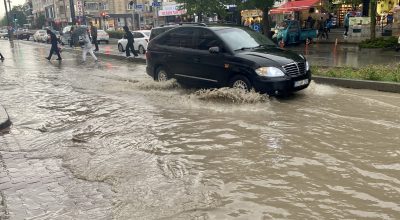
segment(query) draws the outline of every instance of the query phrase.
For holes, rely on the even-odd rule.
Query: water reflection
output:
[[[28,152],[23,158],[35,162],[58,158],[60,162],[51,166],[71,174],[72,181],[55,193],[62,202],[61,208],[50,212],[44,217],[72,219],[76,217],[72,209],[86,217],[98,214],[100,219],[271,219],[326,219],[371,218],[400,219],[399,197],[400,185],[399,180],[400,96],[396,94],[346,89],[312,83],[309,88],[285,99],[269,98],[256,93],[243,94],[227,89],[197,91],[183,88],[175,82],[156,83],[146,75],[144,66],[116,61],[75,66],[76,61],[65,54],[66,60],[60,68],[40,59],[24,60],[26,65],[18,66],[11,64],[0,73],[0,87],[3,104],[7,106],[15,124],[9,134],[0,137],[0,149],[2,154],[9,151]],[[31,196],[27,194],[6,194],[8,201],[16,201],[22,197],[27,204],[36,199],[44,199],[45,194],[37,193]],[[38,56],[40,49],[32,48],[21,52]],[[73,204],[89,199],[90,203],[83,206]],[[27,211],[22,218],[34,218]],[[16,205],[11,202],[7,206],[12,209]],[[91,196],[83,194],[89,191]]]

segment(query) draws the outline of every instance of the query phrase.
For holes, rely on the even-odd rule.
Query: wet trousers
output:
[[[86,61],[86,58],[88,51],[90,54],[94,59],[95,60],[97,60],[97,57],[95,55],[93,51],[93,48],[85,48],[85,46],[82,50],[82,53],[83,61]]]
[[[59,59],[61,59],[60,53],[59,52],[58,45],[56,44],[52,44],[48,58],[51,59],[52,56],[54,52],[56,53]]]

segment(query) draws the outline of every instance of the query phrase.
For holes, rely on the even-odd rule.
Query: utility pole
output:
[[[12,33],[10,23],[9,13],[8,12],[6,0],[4,0],[5,9],[6,13],[7,23],[8,29],[7,27],[8,31],[8,37],[10,42],[12,42]]]

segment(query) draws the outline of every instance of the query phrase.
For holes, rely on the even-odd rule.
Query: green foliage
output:
[[[383,38],[383,37],[372,39],[368,39],[363,41],[358,45],[362,48],[392,48],[396,46],[397,44],[398,39],[397,38],[392,36],[393,37]]]
[[[13,24],[14,24],[13,18],[14,20],[14,13],[17,19],[17,23],[19,27],[23,27],[24,26],[22,25],[27,23],[26,15],[25,15],[23,7],[21,5],[17,6],[14,6],[10,12],[9,13],[10,23]],[[5,15],[1,20],[0,23],[1,26],[6,26],[7,24],[7,19]]]
[[[394,63],[396,64],[378,65],[371,65],[358,69],[351,68],[347,67],[323,68],[319,67],[320,68],[313,68],[312,70],[314,75],[330,77],[342,78],[353,79],[368,80],[379,81],[400,82],[400,64]]]
[[[196,14],[200,17],[200,21],[202,21],[202,15],[211,16],[215,13],[220,16],[224,16],[226,13],[226,9],[225,5],[232,4],[233,0],[222,0],[218,1],[212,0],[176,0],[177,3],[179,3],[183,4],[181,8],[182,9],[186,9],[188,14],[192,14],[190,15]]]
[[[114,38],[121,39],[125,34],[125,32],[121,31],[106,31],[109,35],[110,38]]]
[[[38,18],[36,20],[36,27],[40,29],[45,25],[45,20],[46,22],[45,16],[42,14],[40,14]]]

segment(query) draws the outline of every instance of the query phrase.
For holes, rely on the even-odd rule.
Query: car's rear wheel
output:
[[[160,66],[162,67],[158,67],[156,71],[155,80],[161,82],[167,81],[169,79],[168,74],[164,67]]]
[[[124,52],[123,46],[120,44],[118,44],[118,49],[120,52]]]
[[[251,83],[248,79],[247,77],[240,75],[236,75],[238,76],[233,77],[230,82],[229,85],[231,88],[241,89],[245,91],[250,91],[252,87]]]
[[[143,46],[141,44],[138,49],[140,54],[145,54],[146,51],[145,50]]]

